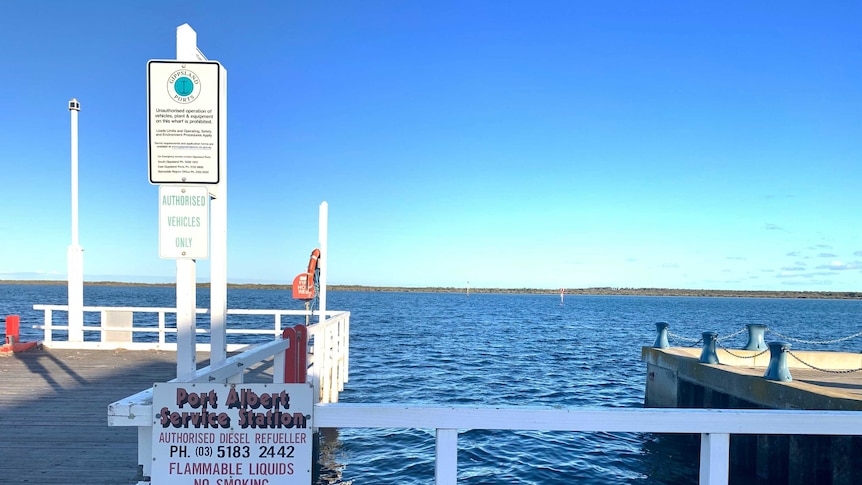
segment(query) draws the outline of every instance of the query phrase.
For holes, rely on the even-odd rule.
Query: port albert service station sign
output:
[[[153,420],[151,484],[158,485],[306,485],[311,484],[313,389],[310,384],[258,384],[180,383],[154,383],[153,392]]]
[[[147,65],[149,168],[149,179],[152,184],[176,183],[191,184],[219,184],[219,121],[221,78],[221,64],[215,61],[199,62],[190,62],[167,60],[150,60]]]

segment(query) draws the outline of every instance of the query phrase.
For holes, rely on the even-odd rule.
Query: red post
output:
[[[295,342],[297,351],[296,356],[296,366],[295,383],[305,383],[307,378],[307,330],[305,325],[299,324],[294,327],[296,331],[296,338]]]
[[[5,343],[10,345],[15,344],[20,342],[20,320],[19,316],[15,315],[10,315],[6,317],[6,336]]]
[[[296,346],[294,343],[296,339],[295,337],[296,333],[293,327],[283,329],[282,336],[284,340],[290,340],[290,345],[285,351],[284,376],[284,383],[294,383],[296,362]]]
[[[305,383],[307,370],[307,331],[305,325],[296,325],[295,327],[283,329],[283,338],[290,341],[290,346],[285,351],[285,362],[284,367],[285,383]]]

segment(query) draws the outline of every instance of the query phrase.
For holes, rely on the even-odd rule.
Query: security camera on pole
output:
[[[67,255],[68,313],[68,342],[83,342],[83,248],[79,245],[78,230],[78,113],[80,109],[80,103],[74,98],[67,103],[71,118],[71,243],[68,247]]]

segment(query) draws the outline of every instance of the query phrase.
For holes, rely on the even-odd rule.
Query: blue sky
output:
[[[146,61],[175,58],[176,27],[187,22],[197,31],[199,48],[228,72],[228,276],[229,282],[286,283],[304,269],[317,240],[317,210],[322,200],[329,202],[329,282],[333,284],[569,288],[608,286],[762,290],[862,291],[862,241],[858,209],[862,204],[862,10],[860,2],[577,2],[573,1],[125,2],[40,2],[12,0],[0,5],[0,90],[5,94],[0,126],[0,278],[64,279],[70,234],[69,98],[80,100],[80,233],[86,280],[174,281],[175,262],[158,258],[158,188],[148,181]],[[208,281],[209,259],[198,262],[198,279]]]

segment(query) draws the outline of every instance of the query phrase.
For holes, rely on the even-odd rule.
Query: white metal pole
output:
[[[196,370],[196,261],[192,259],[177,259],[176,264],[177,350],[177,378],[182,377]],[[187,23],[177,27],[176,40],[176,48],[177,60],[196,61],[196,33]]]
[[[79,245],[78,220],[78,114],[80,110],[80,103],[73,97],[69,102],[69,109],[71,117],[71,245]]]
[[[436,449],[435,472],[435,485],[455,485],[457,481],[457,450],[458,430],[438,428],[436,431]]]
[[[177,27],[176,38],[176,59],[182,61],[187,61],[194,62],[198,60],[207,60],[199,58],[199,53],[196,42],[197,36],[196,31],[187,23]]]
[[[320,288],[319,307],[318,322],[322,322],[325,318],[327,298],[327,271],[329,254],[327,241],[328,235],[328,203],[324,201],[320,204],[319,211],[319,240],[321,252],[321,257],[319,258],[318,265],[320,269]]]
[[[227,147],[227,101],[226,70],[221,66],[220,77],[219,124],[219,182],[215,187],[216,191],[211,202],[210,273],[211,280],[210,289],[210,331],[211,352],[210,360],[213,365],[226,360],[227,267]]]
[[[730,435],[726,433],[701,433],[701,452],[699,472],[699,483],[702,485],[727,485],[729,482],[729,447]]]
[[[68,308],[68,341],[73,342],[83,342],[83,250],[79,244],[78,217],[78,113],[80,109],[80,103],[73,97],[68,104],[71,117],[71,243],[67,251],[67,286]]]
[[[196,261],[191,259],[176,259],[176,275],[177,283],[176,287],[177,323],[177,377],[181,378],[197,371],[196,361]]]
[[[220,67],[219,130],[219,184],[206,186],[212,198],[210,206],[210,330],[210,363],[215,364],[226,360],[227,268],[227,143],[227,102],[226,69]],[[207,61],[206,57],[197,47],[197,34],[187,23],[177,27],[177,60],[198,61]]]

